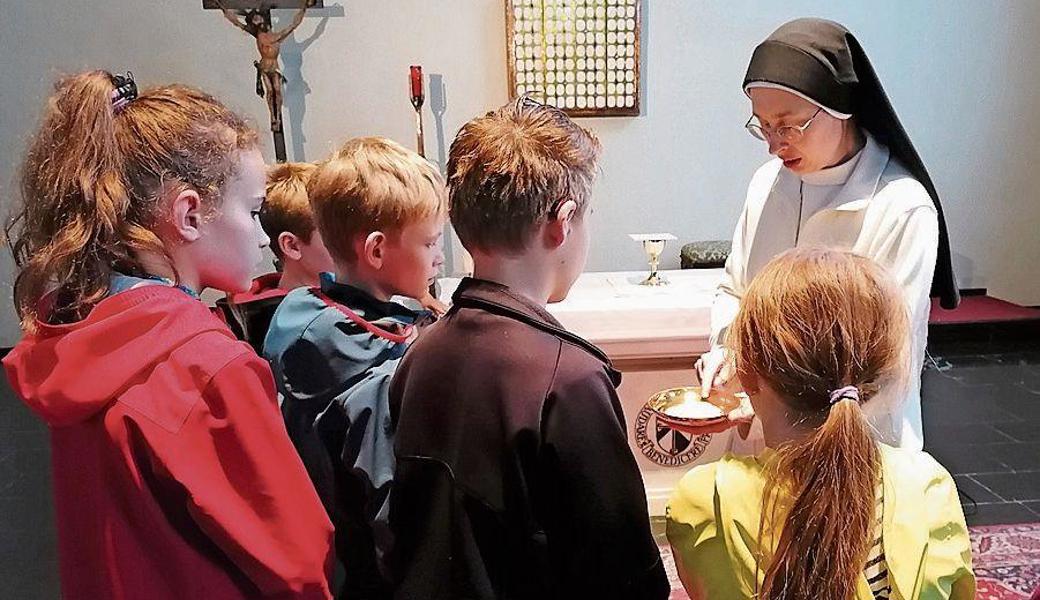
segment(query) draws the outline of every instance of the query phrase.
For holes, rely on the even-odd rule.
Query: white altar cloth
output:
[[[695,356],[706,350],[710,329],[710,310],[715,291],[723,276],[723,269],[677,270],[659,272],[671,283],[663,286],[653,287],[638,285],[647,276],[647,272],[598,272],[581,274],[565,301],[548,305],[548,310],[568,329],[601,347],[614,360],[658,358],[674,358],[680,356]],[[448,303],[460,279],[455,278],[441,279],[441,298]]]

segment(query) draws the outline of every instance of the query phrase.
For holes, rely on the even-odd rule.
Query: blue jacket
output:
[[[382,573],[382,557],[392,542],[386,524],[387,501],[394,475],[393,433],[388,404],[389,382],[412,336],[412,329],[428,319],[428,313],[415,311],[394,302],[381,302],[358,288],[335,282],[331,275],[323,273],[320,288],[298,288],[287,295],[275,313],[264,341],[264,355],[272,364],[287,430],[336,528],[337,556],[347,577],[338,594],[342,597],[389,598],[390,590]]]

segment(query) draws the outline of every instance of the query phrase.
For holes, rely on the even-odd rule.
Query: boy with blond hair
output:
[[[448,170],[451,220],[462,242],[474,258],[474,277],[462,280],[447,315],[412,345],[391,385],[398,465],[389,514],[396,545],[390,563],[399,599],[612,598],[667,598],[670,588],[651,532],[642,478],[626,440],[625,423],[616,389],[621,377],[601,350],[565,329],[546,311],[546,303],[563,300],[584,266],[588,250],[588,211],[600,142],[558,110],[524,99],[466,123],[451,146]]]
[[[319,273],[335,269],[331,257],[323,244],[320,233],[316,229],[306,190],[307,183],[316,166],[311,163],[284,163],[270,167],[267,173],[266,198],[259,212],[260,223],[270,240],[270,247],[278,262],[279,270],[255,278],[249,291],[233,294],[216,302],[224,319],[239,338],[250,343],[260,355],[269,325],[275,311],[288,292],[296,287],[317,285]]]
[[[441,238],[446,217],[446,193],[441,176],[430,163],[396,143],[382,138],[361,138],[350,141],[315,170],[306,186],[317,228],[334,263],[334,273],[323,273],[318,287],[301,287],[289,293],[275,313],[264,346],[264,355],[270,360],[283,401],[282,411],[290,435],[336,527],[336,550],[345,578],[338,595],[347,598],[386,598],[392,593],[382,573],[381,557],[390,544],[386,527],[386,501],[394,475],[394,459],[388,400],[389,382],[406,347],[430,314],[414,311],[391,300],[392,296],[422,297],[442,264]]]
[[[307,190],[307,184],[317,168],[314,163],[285,163],[272,166],[269,170],[265,201],[259,214],[260,224],[271,241],[271,249],[278,261],[280,267],[279,288],[289,290],[304,286],[314,286],[318,284],[318,275],[322,272],[331,272],[334,268],[333,259],[324,244],[321,234],[317,229]]]

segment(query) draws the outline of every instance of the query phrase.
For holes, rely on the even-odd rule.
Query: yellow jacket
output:
[[[767,565],[756,568],[764,479],[763,466],[774,454],[770,449],[756,457],[740,457],[728,454],[715,463],[695,467],[681,479],[668,504],[667,536],[672,547],[678,573],[691,597],[696,600],[739,600],[755,598],[755,589],[761,584]],[[883,494],[883,544],[892,587],[891,600],[971,600],[975,593],[975,580],[971,565],[971,545],[953,478],[927,453],[882,446]],[[855,600],[874,600],[865,577],[861,576]],[[766,535],[775,543],[776,535]]]

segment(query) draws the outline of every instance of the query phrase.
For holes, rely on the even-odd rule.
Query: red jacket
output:
[[[274,313],[289,291],[279,287],[281,274],[276,272],[259,276],[254,279],[248,291],[231,295],[215,302],[218,315],[229,327],[238,339],[248,342],[259,355],[263,355],[263,344]]]
[[[285,431],[277,405],[270,367],[201,304],[176,288],[153,285],[119,293],[99,303],[84,321],[60,326],[41,325],[38,334],[26,336],[2,362],[14,389],[51,427],[53,474],[63,593],[65,599],[162,599],[329,598],[328,569],[331,564],[332,526]]]

